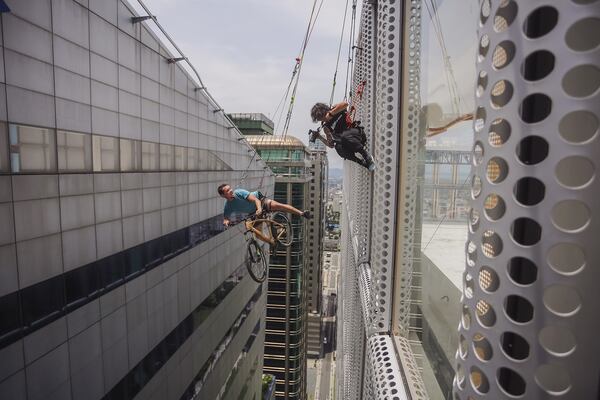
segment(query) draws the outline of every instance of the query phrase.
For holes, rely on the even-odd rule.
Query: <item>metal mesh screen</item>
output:
[[[600,344],[596,337],[598,322],[596,307],[600,302],[598,289],[600,250],[597,244],[600,221],[592,216],[600,214],[599,185],[595,177],[600,155],[600,142],[598,138],[600,71],[600,3],[591,1],[544,1],[484,0],[480,5],[477,69],[478,81],[474,126],[475,138],[471,185],[472,203],[463,290],[463,301],[454,385],[454,399],[548,399],[597,399]]]

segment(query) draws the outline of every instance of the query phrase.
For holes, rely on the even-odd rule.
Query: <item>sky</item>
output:
[[[289,83],[296,58],[299,54],[313,3],[309,0],[145,0],[144,2],[198,71],[209,92],[227,113],[242,112],[260,112],[273,119],[277,127],[283,125],[289,101],[284,105],[285,109],[279,125],[274,113]],[[305,54],[293,113],[288,134],[297,137],[308,145],[308,129],[317,127],[310,119],[310,109],[315,102],[329,102],[332,86],[346,0],[323,0],[322,8]],[[345,83],[350,15],[349,9],[338,71],[334,103],[342,100]],[[333,149],[328,154],[331,167],[341,168],[343,163]],[[359,30],[360,8],[356,16],[356,29]]]

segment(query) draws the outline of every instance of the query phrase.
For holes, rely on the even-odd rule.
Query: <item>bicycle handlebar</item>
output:
[[[257,219],[264,216],[267,212],[263,210],[264,211],[260,214],[255,214],[257,213],[250,214],[244,218],[234,223],[230,223],[230,224],[225,227],[228,228],[229,228],[237,225],[243,222],[248,221],[256,220]]]

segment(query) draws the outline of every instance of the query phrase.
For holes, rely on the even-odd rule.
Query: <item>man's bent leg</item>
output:
[[[366,150],[363,145],[363,138],[364,134],[357,128],[354,128],[345,132],[342,138],[342,146],[347,150],[347,154],[346,158],[358,163],[368,169],[372,162],[372,158]],[[356,153],[361,155],[362,159],[356,158]]]
[[[344,158],[350,161],[352,161],[359,164],[364,167],[367,168],[369,167],[369,163],[368,160],[356,157],[357,156],[353,154],[349,154]]]
[[[282,211],[288,213],[294,214],[299,216],[303,216],[303,212],[290,205],[282,203],[277,202],[274,200],[270,200],[268,205],[270,211]]]

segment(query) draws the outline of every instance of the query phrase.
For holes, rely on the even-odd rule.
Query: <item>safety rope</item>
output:
[[[335,92],[337,74],[338,72],[339,60],[340,58],[342,45],[343,41],[347,15],[349,0],[346,0],[345,10],[344,14],[342,27],[340,37],[336,62],[335,70],[333,78],[332,88],[330,98],[329,105],[332,106]]]
[[[290,80],[285,92],[277,106],[273,114],[274,121],[281,107],[287,99],[296,74],[299,68],[300,58],[296,58],[296,62],[293,69]],[[280,125],[281,119],[283,115],[283,110],[282,108],[280,113],[275,126],[275,133]]]
[[[354,39],[356,28],[356,12],[357,0],[353,0],[352,9],[352,18],[349,42],[348,47],[348,60],[346,68],[346,74],[344,94],[344,101],[348,100],[348,84],[350,77],[352,70],[353,72],[354,57],[353,52],[355,48],[354,43]]]
[[[285,122],[282,131],[282,136],[286,138],[293,110],[302,67],[304,59],[304,55],[317,20],[324,0],[321,0],[317,10],[317,4],[318,0],[314,0],[306,32],[301,49],[300,55],[297,60],[298,67],[295,76],[292,77],[292,81],[295,81],[291,95]]]

